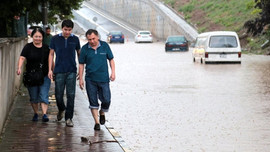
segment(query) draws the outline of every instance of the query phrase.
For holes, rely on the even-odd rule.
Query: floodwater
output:
[[[117,130],[133,152],[202,152],[267,152],[270,148],[270,104],[269,100],[270,92],[270,56],[248,55],[242,55],[242,64],[207,64],[193,63],[191,52],[179,52],[165,53],[165,44],[161,42],[149,43],[141,43],[137,44],[132,41],[132,34],[94,13],[90,18],[98,17],[97,23],[107,30],[122,30],[126,36],[128,34],[129,41],[124,44],[110,44],[115,57],[116,67],[116,81],[111,83],[112,100],[110,111],[106,116],[111,125]],[[101,39],[106,40],[106,34],[98,28],[101,33]],[[87,12],[90,10],[82,9]]]
[[[269,151],[270,147],[270,67],[270,56],[248,55],[242,55],[242,64],[207,64],[193,63],[191,53],[193,51],[185,52],[178,52],[166,53],[164,49],[164,43],[145,43],[136,44],[132,41],[124,44],[110,44],[115,57],[116,67],[116,82],[111,82],[112,100],[110,111],[106,116],[111,125],[117,130],[133,152],[145,152],[149,151],[162,152],[166,151],[179,152],[185,151],[202,152],[230,152],[234,151],[238,152],[262,152]]]

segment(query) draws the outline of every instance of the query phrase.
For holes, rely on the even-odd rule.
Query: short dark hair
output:
[[[85,36],[87,37],[87,35],[91,35],[93,33],[97,36],[99,36],[98,31],[94,29],[90,29],[86,32]]]
[[[45,30],[51,29],[49,26],[45,28],[47,29]]]
[[[36,32],[40,32],[42,35],[42,37],[44,37],[44,33],[45,34],[43,30],[42,29],[42,28],[37,27],[39,28],[34,28],[31,34],[31,37],[33,37],[33,36]]]
[[[62,24],[62,28],[65,27],[72,28],[73,30],[74,24],[70,19],[67,19],[63,21]]]

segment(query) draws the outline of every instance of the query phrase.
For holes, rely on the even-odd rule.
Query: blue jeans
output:
[[[56,100],[59,112],[60,111],[66,111],[65,114],[65,120],[74,118],[73,117],[74,109],[74,104],[76,85],[76,73],[56,73],[55,76],[55,92]],[[66,106],[63,99],[65,87],[66,89],[67,104]]]
[[[30,97],[30,102],[33,103],[37,103],[42,102],[46,104],[49,104],[48,95],[49,97],[49,91],[51,83],[51,80],[47,77],[49,76],[45,76],[44,79],[44,83],[40,86],[27,87],[28,89],[28,90]]]
[[[101,110],[104,112],[108,112],[110,106],[111,100],[111,94],[109,84],[109,82],[95,82],[90,80],[86,80],[86,89],[90,105],[89,108],[92,109],[98,109],[99,107],[98,98],[101,102]]]

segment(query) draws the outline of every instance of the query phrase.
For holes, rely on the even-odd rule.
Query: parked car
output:
[[[123,43],[125,42],[125,38],[124,34],[120,31],[113,31],[109,32],[109,34],[107,35],[107,39],[108,43],[118,42]]]
[[[200,34],[197,36],[195,44],[192,55],[193,57],[193,61],[200,60],[201,63],[206,62],[204,63],[223,62],[228,62],[241,63],[241,49],[240,42],[238,36],[236,32],[228,31],[217,31],[213,32],[208,32]]]
[[[148,42],[152,43],[153,42],[153,38],[151,32],[149,31],[138,31],[138,32],[135,36],[135,43],[144,42]]]
[[[165,51],[188,51],[189,49],[189,47],[187,39],[186,40],[185,36],[181,35],[175,35],[171,36],[168,36],[168,37],[165,43]]]

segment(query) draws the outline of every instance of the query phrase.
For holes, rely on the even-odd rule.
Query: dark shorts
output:
[[[99,105],[98,98],[101,102],[101,110],[104,112],[108,112],[111,100],[111,94],[110,89],[109,82],[95,82],[90,80],[86,80],[86,89],[90,105],[89,108],[92,109],[98,109],[99,107]]]

